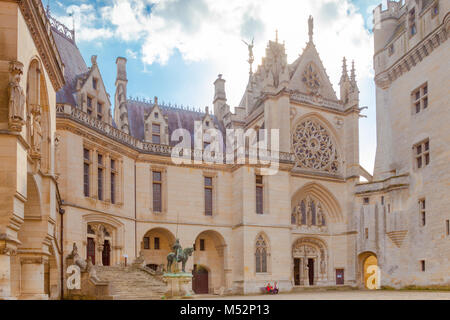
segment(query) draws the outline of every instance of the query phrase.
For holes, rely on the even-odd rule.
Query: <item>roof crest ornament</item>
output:
[[[314,19],[312,15],[310,15],[308,20],[309,30],[309,42],[313,42],[313,35],[314,23]]]

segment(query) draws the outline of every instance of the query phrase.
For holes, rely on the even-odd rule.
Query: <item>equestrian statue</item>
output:
[[[169,253],[167,257],[167,272],[173,272],[171,271],[172,267],[172,263],[173,265],[174,261],[177,266],[179,262],[182,262],[182,272],[185,273],[185,269],[186,263],[188,259],[192,254],[194,250],[193,248],[186,248],[183,250],[181,245],[180,244],[179,239],[176,239],[175,243],[172,247],[173,252]]]

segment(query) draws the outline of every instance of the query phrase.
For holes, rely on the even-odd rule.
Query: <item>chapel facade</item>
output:
[[[377,152],[374,175],[370,174],[359,165],[359,120],[361,112],[355,66],[344,59],[338,94],[334,90],[314,43],[314,20],[309,19],[309,40],[300,56],[293,63],[288,63],[284,44],[277,39],[268,42],[263,62],[253,71],[252,48],[249,44],[249,79],[241,101],[234,109],[228,105],[224,77],[220,74],[214,83],[214,98],[211,109],[197,110],[163,103],[129,98],[126,58],[118,57],[114,98],[107,93],[95,55],[87,66],[76,43],[75,33],[52,17],[39,1],[25,0],[17,2],[0,1],[1,13],[12,17],[4,28],[15,30],[16,36],[0,48],[0,80],[2,91],[0,110],[0,132],[2,167],[0,171],[2,205],[0,213],[0,298],[60,298],[66,275],[66,259],[76,244],[79,256],[103,268],[127,264],[139,258],[151,269],[160,271],[177,238],[183,247],[195,248],[186,268],[192,274],[194,293],[256,293],[268,282],[277,282],[281,291],[311,287],[349,286],[364,288],[368,283],[368,266],[378,266],[380,285],[399,287],[409,286],[449,285],[450,246],[448,206],[448,140],[445,109],[449,104],[449,76],[442,64],[449,64],[450,7],[447,1],[388,1],[388,10],[375,9],[375,81],[377,85]],[[210,161],[224,158],[227,130],[250,132],[244,138],[245,148],[232,148],[232,159],[243,157],[243,162]],[[258,157],[269,161],[250,161],[254,141],[267,146],[270,152]],[[276,174],[266,169],[276,161]],[[184,149],[178,149],[179,141],[184,141]]]

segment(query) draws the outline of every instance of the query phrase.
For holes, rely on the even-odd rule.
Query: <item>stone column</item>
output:
[[[41,256],[33,256],[20,256],[21,270],[21,294],[20,299],[44,300],[48,300],[48,296],[45,292],[44,282],[45,263],[48,263],[48,258]]]

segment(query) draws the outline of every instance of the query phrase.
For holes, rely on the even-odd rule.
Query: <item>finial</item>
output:
[[[346,57],[344,57],[343,60],[343,72],[347,72],[347,66]]]
[[[276,29],[276,43],[278,43],[278,29]]]
[[[154,104],[157,105],[158,105],[158,98],[156,95],[154,98]]]
[[[313,42],[313,34],[314,24],[314,20],[311,14],[309,17],[308,23],[309,25],[309,41],[312,42]]]
[[[355,81],[356,80],[355,63],[353,59],[352,63],[351,78],[352,81]]]
[[[49,17],[50,14],[50,0],[48,0],[47,5],[46,12]]]

